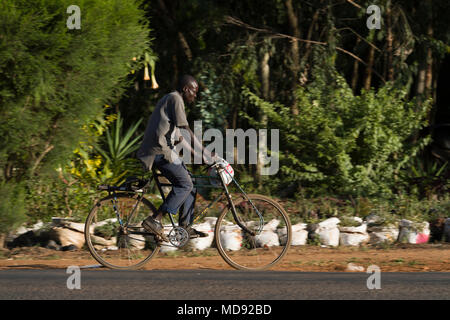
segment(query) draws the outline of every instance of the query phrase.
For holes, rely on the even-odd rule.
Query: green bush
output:
[[[0,168],[15,168],[6,172],[8,177],[13,176],[22,179],[28,176],[53,171],[55,167],[69,158],[79,142],[86,139],[86,134],[81,128],[95,119],[105,103],[117,101],[128,83],[127,76],[139,61],[133,63],[132,58],[141,56],[148,48],[149,42],[145,14],[135,1],[107,0],[81,0],[76,2],[81,11],[81,29],[68,30],[66,23],[69,16],[65,11],[74,2],[67,0],[38,0],[33,2],[22,0],[5,0],[0,3],[0,119]]]
[[[290,195],[298,192],[299,188],[308,195],[314,196],[322,194],[388,197],[393,193],[400,178],[399,171],[431,140],[428,138],[414,139],[418,131],[427,124],[426,115],[430,107],[430,100],[420,105],[413,100],[408,102],[406,89],[398,89],[389,84],[377,90],[372,89],[355,96],[343,77],[335,72],[324,72],[316,70],[316,77],[306,88],[300,87],[296,94],[300,114],[294,117],[289,107],[276,103],[268,103],[244,87],[243,94],[247,97],[248,103],[261,109],[269,117],[269,129],[280,129],[280,172],[276,179],[270,179],[272,184],[286,190],[287,186],[294,186]],[[256,128],[259,123],[242,112]]]
[[[10,183],[0,183],[0,193],[2,197],[0,204],[0,234],[5,234],[12,231],[18,227],[27,220],[25,204],[25,190],[22,185]]]
[[[41,220],[47,222],[51,221],[51,217],[69,217],[79,222],[84,222],[88,214],[92,208],[99,194],[95,187],[88,184],[84,184],[70,176],[64,174],[60,171],[61,176],[36,179],[30,179],[27,183],[26,203],[28,220],[31,221]]]
[[[10,195],[7,201],[2,201],[2,218],[9,222],[3,228],[10,228],[15,224],[13,210],[25,210],[29,220],[49,220],[51,216],[76,216],[80,218],[89,211],[95,191],[90,184],[82,183],[78,178],[67,175],[63,168],[55,170],[78,156],[72,154],[80,144],[94,145],[99,136],[91,136],[87,127],[104,114],[103,105],[116,102],[129,84],[129,74],[142,67],[144,51],[150,51],[149,30],[144,10],[140,7],[141,1],[103,0],[80,0],[75,3],[81,9],[81,29],[69,30],[66,24],[68,17],[67,8],[74,3],[68,0],[5,0],[0,2],[0,167],[0,183],[7,181],[8,189],[21,191],[15,196]]]

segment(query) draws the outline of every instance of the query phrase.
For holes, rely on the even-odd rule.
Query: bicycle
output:
[[[218,204],[219,211],[214,230],[214,242],[221,257],[232,267],[242,270],[262,270],[270,268],[281,260],[286,254],[290,246],[292,234],[290,219],[282,206],[275,201],[265,196],[254,194],[246,194],[231,174],[221,164],[215,163],[209,167],[213,167],[219,174],[215,177],[200,175],[192,175],[195,187],[210,187],[222,189],[219,195],[214,199],[202,210],[194,216],[191,226],[201,219],[212,206]],[[166,198],[162,187],[171,187],[170,183],[161,183],[159,178],[163,176],[153,168],[152,175],[149,179],[130,178],[120,186],[101,185],[98,189],[107,191],[108,195],[97,202],[87,217],[85,225],[85,240],[91,254],[101,265],[114,269],[137,269],[142,267],[158,253],[162,245],[171,245],[177,248],[183,248],[189,241],[189,235],[185,229],[175,224],[173,216],[168,214],[171,223],[169,227],[165,227],[168,240],[147,232],[140,224],[148,216],[154,214],[157,210],[153,204],[143,196],[148,193],[152,181],[155,181],[163,202]],[[226,239],[225,234],[231,230],[242,239],[240,250],[228,250],[225,244]],[[225,174],[230,175],[232,181],[238,188],[241,193],[231,194],[224,179]],[[276,243],[264,243],[264,238],[278,227],[277,231],[281,236]],[[209,179],[210,184],[200,184],[196,182],[202,179]],[[169,240],[170,244],[164,241]]]

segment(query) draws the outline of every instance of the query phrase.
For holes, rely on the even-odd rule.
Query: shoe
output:
[[[186,230],[188,232],[189,236],[189,238],[197,238],[208,237],[208,234],[204,232],[199,231],[191,227],[187,227]]]
[[[147,231],[156,235],[160,237],[164,240],[165,239],[167,239],[163,232],[163,227],[161,223],[155,219],[153,217],[149,216],[142,222],[142,227]]]

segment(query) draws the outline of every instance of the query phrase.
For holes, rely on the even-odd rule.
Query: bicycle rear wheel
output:
[[[233,196],[233,202],[235,205],[237,217],[239,220],[248,230],[243,229],[237,225],[234,217],[231,208],[227,208],[222,212],[217,221],[215,231],[216,242],[219,253],[228,264],[237,269],[244,270],[261,270],[270,268],[280,261],[285,255],[290,247],[291,239],[291,224],[288,216],[284,209],[275,201],[265,196],[249,194],[247,200],[243,195]]]
[[[139,204],[137,199],[128,194],[117,194],[115,200],[114,196],[109,196],[100,200],[91,211],[87,218],[85,225],[85,240],[90,252],[95,259],[104,266],[115,269],[138,269],[148,262],[151,258],[157,254],[160,248],[159,244],[155,239],[153,235],[147,232],[142,228],[141,223],[146,217],[156,212],[155,208],[149,201],[144,198]]]

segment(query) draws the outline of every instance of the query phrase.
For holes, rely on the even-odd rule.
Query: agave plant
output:
[[[449,186],[449,180],[448,161],[442,164],[438,160],[426,158],[422,159],[416,158],[411,161],[409,166],[403,171],[403,178],[408,182],[410,186],[415,186],[418,190],[421,196],[430,196],[434,194],[445,194]]]
[[[134,158],[130,158],[130,155],[139,148],[139,142],[143,135],[143,133],[136,135],[136,131],[142,120],[140,120],[133,125],[123,134],[123,120],[119,112],[117,118],[113,124],[106,132],[106,140],[103,148],[97,145],[95,148],[98,153],[105,159],[105,165],[104,170],[111,170],[113,173],[112,182],[118,183],[120,181],[127,175],[135,174],[139,167],[138,160]]]

